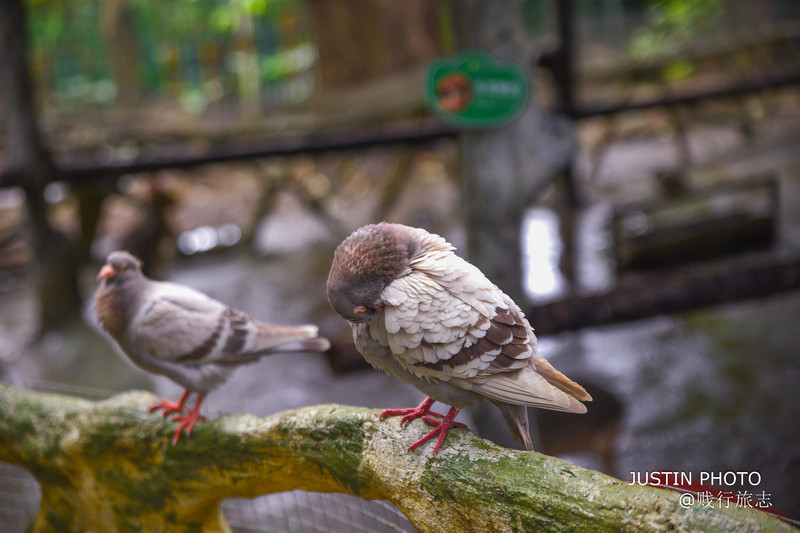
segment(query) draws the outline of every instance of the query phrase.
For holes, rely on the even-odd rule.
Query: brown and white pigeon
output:
[[[163,409],[163,416],[178,411],[172,420],[180,423],[173,437],[173,444],[177,443],[183,430],[189,435],[198,419],[206,419],[199,412],[203,400],[208,393],[226,380],[239,365],[255,361],[262,356],[278,353],[303,351],[322,352],[330,348],[329,340],[317,336],[317,327],[310,325],[294,327],[261,323],[245,314],[188,287],[173,283],[150,280],[142,272],[140,260],[127,252],[117,251],[109,254],[98,276],[100,283],[94,298],[94,307],[99,322],[134,364],[150,372],[166,376],[186,389],[177,404],[164,399],[150,407],[149,411]],[[192,391],[198,395],[195,406],[185,414],[186,402]]]
[[[439,236],[417,228],[383,222],[359,228],[340,244],[336,250],[327,284],[328,299],[334,310],[351,323],[356,347],[371,365],[421,390],[428,398],[415,408],[385,410],[381,416],[402,415],[401,424],[418,416],[435,428],[409,447],[410,451],[438,435],[433,454],[438,454],[450,427],[465,427],[454,420],[460,409],[482,400],[489,400],[500,409],[514,436],[527,450],[533,450],[529,429],[526,406],[578,413],[587,412],[582,402],[592,398],[582,387],[555,369],[537,352],[537,339],[519,307],[474,266],[454,254],[452,245]],[[446,415],[430,411],[434,400],[452,406]]]

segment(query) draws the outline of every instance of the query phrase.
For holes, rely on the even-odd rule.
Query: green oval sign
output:
[[[497,62],[492,56],[480,51],[469,51],[452,58],[437,58],[430,63],[426,78],[426,99],[433,112],[443,120],[457,126],[480,129],[497,127],[513,121],[523,112],[527,104],[529,92],[529,81],[526,73],[518,64]]]

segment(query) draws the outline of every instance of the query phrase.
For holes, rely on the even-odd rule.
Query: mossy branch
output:
[[[405,449],[428,428],[419,420],[400,430],[398,418],[379,421],[378,411],[332,405],[308,407],[261,419],[247,415],[224,416],[196,427],[193,435],[171,446],[172,423],[145,411],[155,398],[149,393],[131,392],[98,402],[21,390],[0,384],[0,460],[18,464],[32,472],[42,486],[42,504],[33,531],[230,531],[219,508],[222,498],[249,497],[295,489],[353,494],[368,499],[385,499],[394,502],[421,532],[508,531],[795,531],[792,527],[767,514],[748,508],[713,509],[701,507],[681,508],[678,493],[630,484],[544,455],[500,448],[463,430],[452,430],[438,458],[433,456],[429,445],[408,454]]]

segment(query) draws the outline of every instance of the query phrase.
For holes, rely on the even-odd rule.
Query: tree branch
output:
[[[250,497],[296,489],[353,494],[368,499],[386,499],[395,503],[421,532],[590,530],[595,531],[710,531],[795,531],[792,527],[767,514],[748,508],[713,509],[700,507],[682,508],[675,492],[629,484],[545,455],[501,448],[462,430],[452,431],[439,457],[433,457],[429,447],[407,454],[407,446],[428,428],[418,420],[400,430],[398,418],[379,421],[379,411],[333,405],[307,407],[261,419],[248,415],[227,415],[197,426],[192,436],[170,446],[173,424],[145,411],[154,398],[150,393],[130,392],[99,402],[21,390],[0,383],[0,459],[29,469],[42,485],[42,504],[33,531],[230,531],[218,506],[224,498]]]

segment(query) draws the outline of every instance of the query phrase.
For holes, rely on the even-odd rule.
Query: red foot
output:
[[[468,428],[465,424],[453,421],[460,410],[452,407],[446,415],[429,410],[435,400],[429,397],[424,400],[419,406],[413,408],[393,409],[384,410],[379,417],[382,419],[388,416],[399,415],[404,415],[401,419],[401,426],[405,424],[406,422],[415,418],[420,418],[429,425],[434,426],[436,428],[411,445],[408,449],[408,452],[423,444],[438,434],[439,436],[436,446],[434,448],[434,455],[437,455],[445,439],[448,430],[453,427],[460,428]],[[435,417],[442,420],[436,420],[430,417]]]
[[[198,420],[206,420],[205,416],[200,414],[199,412],[204,396],[201,395],[190,412],[184,415],[177,415],[172,418],[172,421],[176,422],[180,422],[173,436],[172,441],[173,445],[177,444],[181,436],[181,432],[185,430],[186,436],[190,436],[193,428]]]
[[[380,414],[380,419],[390,416],[403,415],[401,419],[401,426],[403,426],[407,421],[421,417],[425,418],[424,414],[440,418],[444,418],[444,415],[440,413],[431,411],[430,408],[433,404],[435,400],[429,397],[416,407],[412,408],[390,409],[385,410]]]
[[[446,416],[438,422],[423,416],[424,421],[436,427],[433,430],[409,446],[408,452],[420,446],[438,434],[438,439],[433,451],[433,455],[437,455],[444,442],[448,430],[453,427],[457,427],[466,428],[464,424],[453,422],[459,411],[460,410],[452,407]]]
[[[422,420],[432,426],[437,427],[441,425],[442,421],[438,421],[428,417],[422,417]],[[468,429],[467,425],[462,423],[453,421],[451,427],[466,429]]]
[[[187,399],[190,394],[190,390],[186,390],[181,397],[178,403],[171,402],[164,397],[160,402],[154,404],[148,408],[148,412],[152,412],[159,409],[163,409],[162,418],[173,412],[179,412],[183,410]]]

